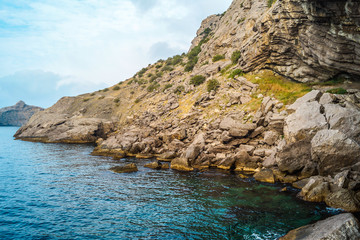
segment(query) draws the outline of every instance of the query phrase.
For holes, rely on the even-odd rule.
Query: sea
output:
[[[305,202],[295,197],[298,191],[288,186],[285,192],[280,191],[287,185],[258,183],[252,179],[243,179],[236,174],[212,169],[206,171],[185,173],[169,169],[159,170],[144,168],[144,164],[153,160],[130,158],[115,160],[109,157],[91,156],[94,145],[38,143],[14,140],[13,136],[18,128],[12,127],[0,127],[0,238],[5,240],[18,239],[24,240],[31,239],[153,239],[276,239],[292,229],[312,223],[340,212],[321,204]],[[132,173],[113,173],[109,168],[126,163],[136,163],[140,171]]]

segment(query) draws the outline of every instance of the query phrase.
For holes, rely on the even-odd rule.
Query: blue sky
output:
[[[97,90],[114,84],[130,77],[141,68],[161,58],[165,58],[187,51],[194,36],[202,20],[209,15],[224,12],[230,5],[232,0],[56,0],[0,0],[0,107],[12,105],[21,99],[29,104],[48,107],[55,103],[62,96],[69,96]]]

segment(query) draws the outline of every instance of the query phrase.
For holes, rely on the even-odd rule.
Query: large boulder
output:
[[[307,225],[291,231],[283,237],[279,238],[279,240],[356,240],[360,239],[360,226],[358,221],[352,214],[348,213],[344,213],[315,223],[310,225]]]
[[[255,181],[256,180],[261,182],[274,183],[275,183],[275,178],[272,170],[270,169],[264,169],[254,174]]]
[[[346,105],[342,106],[338,104],[325,104],[324,106],[325,114],[330,126],[330,129],[342,131],[340,132],[344,133],[348,137],[353,139],[359,143],[360,143],[360,109],[352,104],[346,103]]]
[[[338,189],[338,190],[329,194],[328,195],[325,199],[326,204],[331,207],[336,208],[340,208],[348,212],[359,212],[360,210],[360,204],[357,198],[356,197],[354,192],[347,189]]]
[[[113,171],[117,173],[126,173],[137,172],[138,170],[138,169],[136,165],[137,164],[132,163],[131,164],[127,164],[127,165],[111,167],[109,170]]]
[[[330,186],[326,179],[322,177],[317,176],[315,177],[311,177],[307,184],[303,187],[301,191],[298,195],[301,198],[306,201],[315,202],[323,202],[330,193]]]
[[[321,112],[321,106],[318,102],[315,101],[311,102],[306,102],[300,105],[293,114],[289,115],[285,120],[284,133],[285,138],[287,142],[294,142],[313,137],[317,131],[328,128],[328,124],[325,117]]]
[[[353,140],[349,138],[343,133],[337,130],[320,130],[314,137],[311,141],[311,151],[312,157],[314,161],[318,162],[318,170],[321,175],[333,174],[339,171],[343,168],[354,164],[358,162],[360,158],[360,145]]]
[[[311,145],[307,139],[303,140],[302,140],[286,145],[278,152],[276,160],[280,170],[283,171],[289,172],[291,174],[298,171],[302,170],[311,160]]]
[[[176,170],[183,171],[192,171],[194,170],[191,166],[188,160],[189,159],[183,158],[176,158],[171,161],[171,168]]]

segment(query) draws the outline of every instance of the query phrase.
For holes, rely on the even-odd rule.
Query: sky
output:
[[[0,107],[14,105],[17,101],[22,100],[29,104],[48,108],[63,96],[71,96],[94,91],[111,86],[132,76],[143,67],[160,59],[164,59],[187,51],[203,19],[210,15],[224,12],[231,5],[231,0],[55,0],[0,0]]]

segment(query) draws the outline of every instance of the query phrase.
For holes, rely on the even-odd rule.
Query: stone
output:
[[[235,169],[235,165],[236,159],[232,157],[226,157],[218,164],[217,168],[226,170]]]
[[[268,155],[262,163],[262,166],[266,168],[270,168],[276,165],[277,164],[276,159],[276,155],[275,157],[276,153],[274,151],[269,157]]]
[[[345,167],[351,166],[359,161],[360,157],[360,145],[351,139],[347,138],[347,136],[341,132],[337,130],[320,130],[314,137],[311,141],[311,151],[312,157],[314,161],[318,162],[318,167],[320,175],[325,175],[332,174],[339,171]]]
[[[355,106],[350,104],[346,104],[346,107],[342,107],[338,104],[325,104],[324,107],[325,114],[330,125],[330,129],[334,130],[338,130],[345,134],[347,137],[352,139],[360,143],[360,109]]]
[[[241,151],[245,151],[249,154],[252,154],[254,152],[255,148],[254,146],[250,145],[240,145],[239,148],[239,152]]]
[[[253,154],[254,156],[265,157],[265,149],[261,148],[259,148],[255,150]]]
[[[130,164],[128,164],[123,166],[119,166],[111,167],[109,170],[113,171],[117,173],[128,173],[137,172],[138,170],[138,169],[136,165],[137,164],[132,163]]]
[[[303,105],[306,103],[316,101],[318,101],[322,95],[322,93],[318,90],[312,90],[312,91],[308,93],[302,97],[297,99],[294,103],[287,108],[287,111],[290,113],[292,113],[296,111]]]
[[[157,160],[162,161],[170,161],[176,157],[176,153],[172,151],[168,151],[166,152],[165,152],[157,157]]]
[[[248,133],[250,131],[243,129],[235,128],[231,128],[229,131],[229,135],[232,137],[239,137],[237,138],[245,137]]]
[[[358,200],[356,199],[355,194],[354,192],[347,189],[340,189],[336,191],[331,193],[326,197],[325,201],[328,206],[335,208],[340,208],[348,212],[359,212],[360,210],[360,204]]]
[[[258,127],[251,133],[250,138],[254,138],[263,133],[265,129],[263,126],[260,126]]]
[[[244,150],[240,150],[242,151],[237,152],[234,157],[235,161],[235,171],[243,171],[247,163],[250,162],[250,155]]]
[[[196,145],[191,145],[186,149],[185,154],[185,156],[183,156],[187,159],[191,160],[195,160],[198,156],[200,153],[202,148],[200,147],[202,146]]]
[[[170,167],[168,163],[162,163],[161,168],[162,169],[169,169]]]
[[[144,167],[154,169],[160,169],[162,168],[162,164],[158,161],[155,161],[144,165]]]
[[[326,104],[330,104],[334,102],[336,100],[335,96],[329,93],[324,93],[321,97],[319,101],[320,104],[322,105]]]
[[[272,131],[266,131],[264,134],[264,142],[269,145],[274,145],[277,140],[279,136],[278,132]]]
[[[181,171],[192,171],[194,170],[189,163],[188,159],[184,158],[176,158],[171,161],[171,169],[173,169]]]
[[[280,170],[283,171],[289,172],[291,174],[304,168],[311,160],[311,145],[307,140],[303,140],[293,143],[289,144],[284,147],[278,152],[276,160]]]
[[[306,185],[310,180],[310,178],[306,178],[308,179],[303,179],[292,183],[292,185],[294,188],[301,189],[306,186]]]
[[[271,169],[262,169],[262,170],[254,174],[255,181],[256,180],[261,182],[274,183],[275,183],[275,180],[273,172]]]
[[[343,213],[309,225],[307,225],[291,231],[287,234],[278,240],[340,240],[344,239],[349,240],[355,240],[360,239],[360,228],[358,220],[350,213]]]
[[[317,131],[328,128],[328,124],[324,115],[320,111],[321,106],[318,102],[314,101],[315,102],[306,102],[299,106],[294,113],[285,118],[284,134],[285,138],[289,143],[299,141],[307,138],[311,138],[315,135]]]
[[[301,198],[306,201],[315,202],[323,202],[330,192],[330,186],[328,182],[327,182],[325,178],[317,176],[318,177],[311,177],[307,184],[303,187],[301,191],[298,195]]]
[[[349,170],[345,170],[345,171],[339,173],[335,175],[334,180],[333,178],[333,183],[339,187],[340,188],[347,188],[349,184],[350,179],[349,179],[348,175],[349,177],[349,172],[350,172]]]

